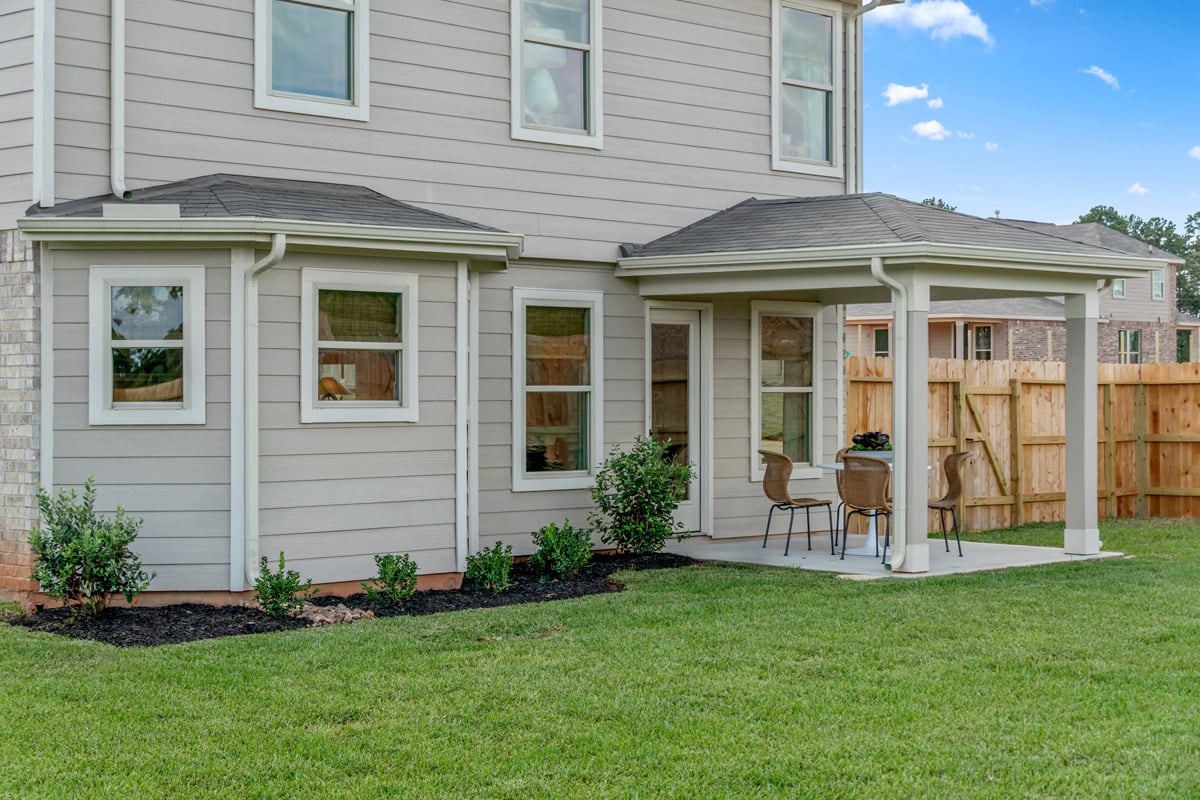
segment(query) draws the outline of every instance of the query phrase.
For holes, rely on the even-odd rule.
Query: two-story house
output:
[[[698,468],[679,515],[688,530],[714,538],[760,534],[765,515],[760,448],[786,452],[796,463],[797,491],[834,498],[834,480],[821,467],[842,444],[842,304],[894,299],[904,326],[924,326],[931,296],[1067,295],[1069,345],[1083,365],[1094,346],[1096,281],[1139,276],[1161,263],[957,214],[949,223],[900,198],[861,194],[861,19],[876,5],[836,0],[233,0],[16,0],[5,5],[0,64],[7,123],[0,126],[0,271],[4,521],[0,536],[0,589],[26,593],[35,486],[74,487],[95,474],[101,503],[145,518],[137,546],[159,592],[228,599],[250,587],[260,555],[278,556],[327,588],[356,590],[378,553],[412,553],[428,586],[457,581],[468,554],[501,540],[529,553],[529,533],[550,521],[586,521],[594,470],[610,449],[652,429]],[[896,569],[920,572],[927,560],[923,447],[897,462]],[[904,357],[895,440],[924,442],[923,422],[902,411],[924,392],[926,349],[915,340]],[[1068,489],[1067,547],[1095,551],[1095,503],[1080,483]],[[1095,469],[1094,435],[1069,434],[1068,464]],[[1070,380],[1074,392],[1089,392],[1086,369]]]
[[[1101,295],[1098,352],[1101,363],[1166,363],[1195,360],[1191,344],[1195,323],[1176,311],[1175,273],[1184,259],[1097,223],[1056,224],[997,218],[996,223],[1013,225],[1098,245],[1134,255],[1146,254],[1167,261],[1167,267],[1155,269],[1141,279],[1116,279]],[[1066,352],[1063,302],[1061,298],[1032,297],[1012,299],[941,301],[931,305],[929,332],[931,357],[988,360],[1063,361]],[[889,304],[850,304],[846,311],[846,349],[853,356],[889,356],[891,313]]]

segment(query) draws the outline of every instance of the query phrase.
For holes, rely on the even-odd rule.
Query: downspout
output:
[[[44,208],[54,207],[55,203],[55,67],[56,58],[55,0],[35,0],[33,21],[34,49],[33,117],[32,202]]]
[[[877,282],[890,288],[893,293],[893,430],[894,449],[898,452],[903,452],[906,445],[908,425],[907,392],[908,375],[906,362],[908,345],[908,296],[906,287],[884,272],[883,257],[871,257],[871,274]],[[893,520],[906,520],[908,471],[902,460],[893,465]],[[893,540],[891,568],[894,572],[902,565],[906,554],[907,535],[906,524],[892,527]]]
[[[455,391],[456,418],[455,441],[455,532],[456,570],[465,573],[469,544],[469,506],[468,483],[470,476],[468,430],[476,424],[471,417],[469,383],[473,378],[469,370],[470,320],[469,316],[470,304],[469,269],[467,261],[461,260],[457,262],[456,281],[456,312]]]
[[[852,132],[852,137],[847,137],[846,146],[845,182],[847,194],[854,194],[862,191],[862,169],[860,155],[862,147],[862,132],[858,113],[862,65],[860,17],[883,4],[886,0],[872,0],[868,3],[851,11],[847,16],[844,35],[844,54],[854,53],[852,74],[848,64],[844,96],[845,110],[847,121],[846,129]]]
[[[122,199],[129,199],[131,194],[125,185],[125,0],[111,0],[110,13],[111,28],[110,39],[110,165],[112,195]]]
[[[243,424],[244,518],[242,550],[244,554],[243,568],[246,585],[252,584],[259,555],[259,324],[258,280],[261,275],[277,265],[284,256],[286,248],[286,234],[274,233],[269,253],[262,259],[250,266],[244,276],[244,321],[245,329],[243,367]],[[235,548],[238,543],[232,541],[230,546]]]

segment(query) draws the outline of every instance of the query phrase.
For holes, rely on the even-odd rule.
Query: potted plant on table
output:
[[[893,446],[887,433],[875,431],[870,431],[853,436],[852,445],[849,449],[854,453],[882,459],[891,462],[894,455]]]

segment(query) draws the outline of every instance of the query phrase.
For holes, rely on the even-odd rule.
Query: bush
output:
[[[43,489],[38,490],[39,522],[31,531],[29,541],[36,560],[32,578],[38,582],[42,591],[74,607],[75,613],[94,614],[105,608],[113,595],[122,594],[130,604],[136,595],[145,590],[154,576],[145,572],[137,555],[129,549],[143,520],[126,515],[122,507],[117,508],[115,516],[104,518],[96,514],[94,476],[89,476],[85,484],[82,500],[77,497],[75,490],[63,491],[53,498]]]
[[[490,548],[484,548],[475,554],[467,556],[467,567],[465,578],[467,582],[488,590],[495,594],[499,594],[512,586],[510,575],[513,563],[512,547],[498,542]]]
[[[255,581],[255,597],[261,609],[270,616],[283,617],[302,608],[303,603],[317,594],[319,587],[313,587],[311,578],[302,582],[299,571],[285,569],[284,551],[280,551],[277,571],[272,573],[266,555],[260,559],[260,575]]]
[[[374,556],[378,577],[362,585],[369,601],[373,603],[399,603],[410,598],[415,593],[417,585],[417,563],[407,554],[398,555],[392,554]]]
[[[630,450],[622,454],[616,446],[600,467],[591,495],[597,509],[589,516],[593,526],[601,532],[603,543],[615,545],[619,550],[642,554],[660,551],[670,536],[677,533],[683,538],[683,523],[673,523],[672,517],[692,477],[691,465],[675,463],[670,457],[666,445],[651,437],[638,436]]]
[[[585,565],[590,561],[593,556],[590,530],[583,528],[575,528],[566,519],[561,527],[555,523],[550,523],[532,534],[533,544],[539,548],[529,559],[533,569],[544,576],[562,578]]]

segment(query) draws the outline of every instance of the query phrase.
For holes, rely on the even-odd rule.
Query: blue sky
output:
[[[909,0],[904,6],[886,6],[867,13],[864,37],[865,190],[886,192],[917,200],[936,195],[969,214],[1069,223],[1095,205],[1102,204],[1145,218],[1162,216],[1182,227],[1186,215],[1200,210],[1200,5],[1188,0],[1163,0],[1154,3],[1119,0]]]

